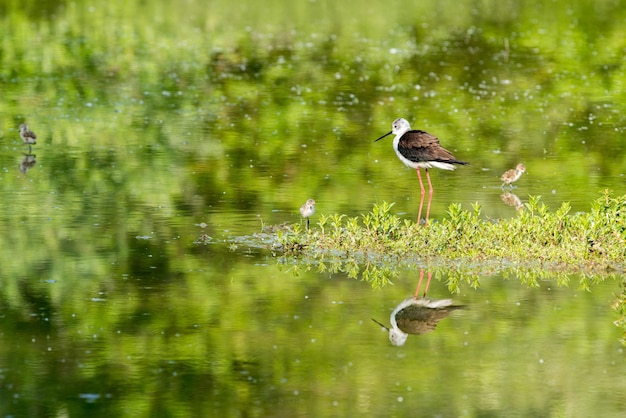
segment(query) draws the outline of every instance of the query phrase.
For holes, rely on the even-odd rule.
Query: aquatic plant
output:
[[[395,270],[402,266],[415,266],[458,271],[464,273],[448,281],[449,289],[455,291],[461,276],[468,277],[499,272],[525,277],[524,272],[533,271],[527,278],[528,285],[535,286],[543,278],[560,274],[585,274],[590,276],[621,272],[626,254],[626,226],[624,216],[626,208],[626,196],[614,197],[607,189],[601,197],[594,201],[589,212],[570,213],[570,204],[565,202],[554,212],[542,203],[539,196],[531,197],[516,217],[508,219],[486,219],[481,216],[481,206],[475,203],[469,211],[455,203],[450,205],[445,218],[424,226],[390,213],[394,203],[375,204],[371,212],[355,217],[348,217],[341,214],[321,215],[316,227],[306,232],[299,227],[282,231],[278,236],[278,252],[287,256],[302,257],[310,263],[317,264],[320,270],[344,271],[353,278],[360,275],[377,287],[391,279]]]

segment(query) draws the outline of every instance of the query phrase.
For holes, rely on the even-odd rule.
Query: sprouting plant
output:
[[[320,229],[320,232],[323,236],[325,233],[325,227],[327,223],[328,219],[327,215],[321,214],[318,219],[318,225]]]

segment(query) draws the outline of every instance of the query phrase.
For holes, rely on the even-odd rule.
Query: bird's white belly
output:
[[[448,170],[455,170],[456,167],[452,164],[448,163],[433,161],[422,161],[418,162],[412,161],[406,158],[396,149],[395,151],[399,159],[407,166],[414,169],[421,168],[429,169],[430,168],[436,168]]]

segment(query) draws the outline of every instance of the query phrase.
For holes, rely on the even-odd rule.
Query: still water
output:
[[[420,199],[417,176],[396,158],[389,139],[374,143],[398,116],[439,137],[443,146],[469,165],[453,171],[430,170],[435,191],[430,218],[441,220],[452,202],[469,209],[477,201],[486,220],[516,216],[519,206],[538,194],[552,210],[569,201],[574,211],[586,211],[605,188],[624,195],[624,156],[623,33],[617,22],[625,11],[620,2],[583,2],[575,7],[538,2],[522,5],[463,2],[451,9],[436,2],[408,2],[392,12],[384,1],[367,8],[313,3],[259,10],[255,1],[235,7],[218,1],[211,10],[193,2],[182,12],[178,3],[164,0],[137,6],[112,1],[103,9],[79,1],[66,6],[43,2],[38,10],[11,8],[3,22],[0,121],[0,417],[115,416],[484,416],[622,416],[626,408],[626,364],[614,304],[625,287],[619,274],[588,276],[541,272],[542,280],[482,266],[455,292],[451,291],[454,263],[394,270],[391,283],[375,290],[363,277],[324,272],[298,258],[282,259],[267,226],[302,223],[298,209],[309,197],[317,202],[312,228],[320,214],[359,216],[377,203],[394,201],[393,214],[415,220]],[[463,304],[424,335],[409,335],[404,346],[393,346],[378,321],[388,327],[393,308],[416,292],[421,268],[433,274],[427,296]],[[500,175],[522,161],[528,170],[510,191],[501,189]],[[26,121],[38,137],[31,149],[21,141],[17,127]]]
[[[303,272],[297,276],[264,253],[231,254],[219,245],[212,246],[199,257],[184,253],[168,266],[158,265],[163,256],[157,248],[137,244],[137,263],[145,263],[144,269],[118,269],[82,277],[79,288],[67,289],[63,278],[52,280],[44,272],[18,281],[18,289],[4,289],[2,311],[2,411],[4,416],[106,415],[123,416],[289,416],[350,415],[357,411],[365,415],[474,416],[480,415],[617,416],[626,407],[623,395],[624,351],[611,306],[621,286],[612,280],[595,285],[591,291],[578,290],[576,276],[566,288],[545,281],[536,289],[498,276],[483,278],[478,289],[466,288],[451,296],[442,278],[435,277],[428,290],[431,298],[452,298],[464,307],[441,321],[432,333],[409,336],[404,346],[394,347],[372,317],[388,325],[388,316],[396,305],[416,291],[418,272],[404,271],[393,285],[374,292],[366,283],[336,275]]]
[[[373,318],[389,326],[389,315],[398,303],[416,292],[418,269],[400,271],[392,284],[374,291],[369,283],[338,274],[318,273],[273,256],[270,250],[247,245],[248,237],[260,232],[262,222],[300,222],[295,210],[282,209],[278,203],[247,210],[219,210],[220,201],[200,211],[192,206],[197,196],[191,195],[186,205],[159,200],[159,186],[146,181],[145,186],[157,199],[152,206],[133,202],[132,189],[118,196],[114,190],[76,190],[70,182],[84,164],[92,176],[115,177],[115,161],[122,155],[146,152],[141,148],[73,149],[69,168],[57,172],[51,168],[68,165],[67,156],[47,144],[37,145],[37,163],[24,175],[16,163],[24,152],[17,144],[3,150],[5,167],[3,201],[20,210],[4,218],[2,235],[16,237],[11,246],[5,238],[0,312],[2,416],[81,416],[87,414],[106,416],[344,416],[359,413],[376,416],[475,416],[487,414],[499,416],[618,416],[626,407],[623,379],[626,367],[620,329],[612,323],[618,318],[611,308],[623,285],[614,279],[598,280],[587,290],[580,288],[584,277],[569,276],[565,287],[547,279],[534,288],[513,277],[492,276],[478,277],[479,287],[461,286],[460,294],[450,294],[445,280],[453,271],[435,274],[428,293],[433,299],[450,298],[466,307],[447,316],[431,333],[409,336],[405,345],[395,348]],[[186,170],[158,151],[133,168],[142,172]],[[208,244],[196,244],[205,233]],[[53,179],[57,188],[42,187]],[[222,202],[235,199],[225,192]],[[22,227],[32,235],[16,234]],[[412,171],[403,172],[413,181]]]

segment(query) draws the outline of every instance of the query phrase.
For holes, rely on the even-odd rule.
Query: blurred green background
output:
[[[609,306],[621,288],[614,281],[600,282],[588,292],[541,285],[540,290],[494,276],[476,291],[466,285],[458,297],[473,308],[445,320],[435,334],[410,338],[406,348],[390,347],[368,317],[385,318],[395,304],[413,292],[415,272],[402,271],[395,285],[373,293],[370,284],[306,270],[296,276],[266,251],[232,243],[270,223],[299,222],[298,208],[308,197],[318,201],[318,213],[358,215],[380,201],[395,202],[394,211],[412,220],[419,198],[415,173],[401,166],[388,142],[373,143],[399,116],[440,137],[443,146],[471,165],[450,173],[435,171],[432,217],[442,217],[450,203],[481,203],[486,217],[515,217],[516,211],[501,202],[499,175],[523,161],[529,170],[513,191],[524,201],[536,194],[554,208],[570,200],[575,211],[587,210],[605,187],[624,195],[625,1],[397,1],[291,1],[159,1],[135,2],[0,1],[0,9],[0,349],[0,416],[301,416],[370,415],[515,416],[618,416],[626,407],[615,394],[623,393],[624,360]],[[39,138],[30,155],[22,144],[17,127],[26,121]],[[431,292],[447,298],[444,274]],[[18,166],[26,157],[36,161],[25,173]],[[194,243],[205,233],[210,245]]]

